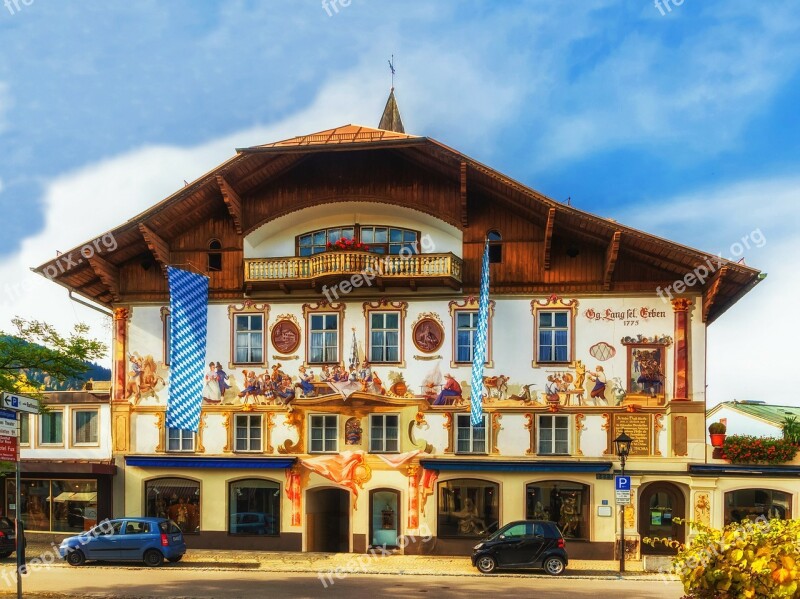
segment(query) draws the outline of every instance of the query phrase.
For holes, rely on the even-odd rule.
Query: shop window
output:
[[[540,415],[538,418],[538,455],[569,455],[569,426],[570,420],[569,416]]]
[[[193,452],[195,443],[195,432],[173,428],[167,428],[167,452]]]
[[[28,530],[59,532],[82,532],[90,529],[97,524],[97,480],[26,479],[22,479],[20,490],[20,515]],[[11,517],[16,517],[15,480],[7,480],[6,488],[7,514]]]
[[[279,483],[267,480],[249,479],[230,483],[229,502],[229,532],[233,535],[253,535],[260,536],[280,534],[280,508],[281,500]]]
[[[145,490],[146,516],[151,517],[169,518],[175,522],[185,534],[196,533],[200,531],[201,496],[199,482],[178,478],[160,478],[145,482]]]
[[[456,418],[456,453],[484,454],[487,453],[486,444],[486,415],[484,415],[481,424],[477,426],[472,426],[470,420],[470,414],[458,414]]]
[[[557,523],[564,537],[569,538],[589,540],[590,505],[589,500],[589,487],[581,484],[563,481],[543,481],[526,485],[526,518],[532,520],[545,520],[552,521]]]
[[[775,490],[763,489],[743,489],[725,493],[725,524],[747,520],[755,520],[760,518],[771,519],[792,519],[791,509],[792,499],[791,494]]]
[[[370,546],[389,548],[398,546],[400,531],[400,492],[393,490],[371,490],[370,495]]]
[[[218,239],[213,239],[209,241],[208,246],[207,263],[209,272],[218,272],[222,270],[222,252],[221,254],[222,244]]]
[[[486,534],[497,530],[499,517],[499,485],[492,482],[475,479],[457,479],[439,483],[438,520],[438,537],[483,538]]]
[[[377,453],[390,453],[399,451],[399,416],[396,414],[372,414],[370,417],[370,452]]]
[[[98,410],[94,410],[75,410],[72,412],[73,416],[73,444],[78,445],[98,445],[98,425],[99,417]]]
[[[239,414],[235,416],[235,450],[238,452],[258,452],[262,451],[262,416],[253,414]]]
[[[310,438],[311,440],[310,453],[332,453],[337,451],[338,447],[338,415],[312,415],[310,418]]]
[[[39,415],[40,423],[40,445],[63,445],[63,411],[51,411]]]

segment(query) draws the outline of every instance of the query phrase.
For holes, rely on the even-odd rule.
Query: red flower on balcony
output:
[[[369,251],[369,246],[353,239],[341,238],[334,242],[328,242],[326,246],[326,251]]]
[[[723,452],[726,459],[733,463],[756,463],[779,464],[792,461],[798,451],[798,447],[783,439],[767,438],[744,435],[730,435],[725,439]]]

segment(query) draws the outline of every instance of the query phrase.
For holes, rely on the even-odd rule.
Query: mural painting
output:
[[[127,376],[126,398],[133,399],[137,406],[141,400],[153,397],[159,402],[162,398],[159,394],[167,385],[169,369],[163,362],[156,362],[152,355],[141,356],[138,352],[133,352],[129,357],[130,369]]]

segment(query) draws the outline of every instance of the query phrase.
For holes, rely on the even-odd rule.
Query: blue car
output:
[[[85,533],[64,539],[59,548],[60,556],[73,566],[81,566],[88,560],[119,561],[140,561],[151,567],[161,566],[165,559],[170,562],[179,562],[187,550],[181,530],[173,521],[162,518],[134,517],[104,521]]]

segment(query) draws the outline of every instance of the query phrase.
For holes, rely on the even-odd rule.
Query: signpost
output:
[[[631,505],[631,481],[629,476],[615,476],[615,487],[616,505]]]
[[[6,459],[2,456],[14,455],[11,459],[16,460],[16,473],[15,482],[16,486],[15,499],[16,542],[17,584],[17,598],[22,599],[22,575],[25,570],[24,543],[24,528],[20,517],[21,491],[21,469],[18,439],[20,435],[21,420],[17,417],[19,412],[30,413],[39,413],[40,405],[38,399],[2,392],[2,410],[0,410],[0,459]],[[13,444],[14,451],[11,453],[9,445]],[[13,427],[6,425],[13,424]]]

